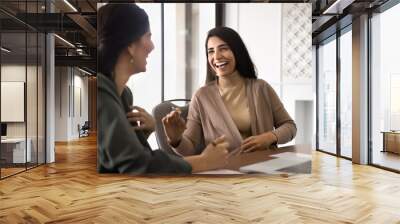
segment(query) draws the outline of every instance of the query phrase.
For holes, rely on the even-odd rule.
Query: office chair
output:
[[[162,118],[172,111],[174,107],[175,108],[180,108],[181,110],[181,115],[185,121],[185,123],[188,115],[189,105],[190,100],[186,99],[174,99],[176,100],[171,100],[165,101],[155,106],[152,112],[153,116],[155,120],[155,130],[156,138],[159,148],[164,151],[173,154],[177,155],[169,145],[165,134],[164,129],[162,122]],[[183,106],[178,106],[173,102],[183,102],[186,104]],[[195,148],[201,147],[204,148],[202,143],[200,145]]]
[[[80,127],[80,125],[78,124],[79,138],[82,137],[86,137],[90,134],[88,132],[90,128],[90,124],[89,121],[85,121],[84,125]]]

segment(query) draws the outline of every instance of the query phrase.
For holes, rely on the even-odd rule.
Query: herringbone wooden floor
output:
[[[7,179],[0,181],[0,223],[221,223],[340,223],[400,223],[400,175],[372,167],[355,165],[348,161],[318,152],[313,153],[313,172],[309,175],[295,175],[287,177],[276,176],[212,177],[133,177],[118,175],[100,175],[96,173],[96,144],[94,136],[80,141],[57,145],[56,156],[56,163],[40,167]]]

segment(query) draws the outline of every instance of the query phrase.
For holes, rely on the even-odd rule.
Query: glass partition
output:
[[[340,41],[340,120],[341,134],[340,132],[341,145],[340,149],[342,154],[340,155],[348,158],[352,158],[352,37],[351,26],[347,33],[341,34]]]
[[[400,105],[399,101],[400,89],[400,64],[398,61],[398,53],[400,49],[399,41],[400,37],[400,32],[398,28],[398,21],[400,21],[400,4],[398,4],[382,13],[373,15],[371,19],[372,47],[372,53],[371,96],[371,112],[372,158],[372,164],[400,171]]]
[[[318,51],[319,61],[318,59],[319,67],[318,75],[319,73],[318,94],[319,101],[318,106],[318,117],[319,115],[318,128],[319,131],[318,136],[318,149],[322,150],[327,152],[336,154],[336,92],[336,41],[335,36],[332,40],[319,46]]]
[[[1,37],[1,44],[2,48],[1,57],[1,120],[2,124],[6,126],[6,131],[2,132],[1,149],[2,167],[1,173],[3,178],[4,177],[20,172],[26,169],[26,161],[30,162],[31,151],[27,149],[27,145],[26,136],[27,132],[26,113],[26,99],[27,81],[26,77],[28,69],[26,63],[27,58],[26,37],[26,32],[14,32],[6,33],[2,32]]]
[[[0,6],[3,9],[14,9],[15,13],[0,12],[0,42],[1,50],[0,65],[1,97],[0,101],[2,136],[0,148],[0,178],[4,178],[11,175],[21,172],[45,162],[45,77],[44,73],[45,57],[45,35],[35,28],[21,21],[26,17],[25,12],[32,13],[39,13],[43,11],[44,1],[1,1]]]

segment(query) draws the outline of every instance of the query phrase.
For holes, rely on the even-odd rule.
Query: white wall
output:
[[[281,16],[282,8],[282,4],[269,4],[257,3],[243,4],[231,3],[226,5],[226,14],[225,21],[227,26],[232,28],[238,32],[242,38],[257,69],[260,78],[265,80],[275,87],[280,84],[281,68],[281,33],[282,21]]]
[[[26,74],[26,68],[29,75],[34,69],[36,75],[36,67],[30,66],[25,67],[25,65],[11,64],[7,65],[1,65],[1,81],[8,81],[26,82],[25,78]],[[26,122],[7,122],[7,137],[25,137],[25,130]],[[36,89],[28,89],[33,91],[32,92],[28,91],[27,94],[28,98],[26,103],[33,101],[32,98],[36,98]],[[32,118],[31,113],[27,113],[28,122],[36,118],[36,114]],[[6,110],[10,108],[1,108],[1,110]],[[27,127],[29,128],[32,126],[30,125]]]
[[[258,77],[267,81],[277,92],[289,113],[300,126],[308,128],[305,133],[298,133],[300,144],[306,142],[311,144],[313,135],[309,133],[315,133],[312,121],[315,119],[315,115],[307,112],[312,110],[314,106],[315,90],[312,69],[311,16],[311,4],[297,4],[255,3],[245,4],[231,3],[226,5],[226,13],[225,18],[226,26],[230,27],[236,30],[242,38],[258,71]],[[304,130],[298,129],[298,132],[302,132]],[[309,116],[305,118],[305,114]]]
[[[55,72],[55,84],[56,88],[55,95],[55,136],[55,141],[67,141],[79,138],[78,128],[78,124],[83,125],[88,119],[88,78],[81,76],[84,74],[75,68],[67,67],[56,67]],[[81,108],[82,113],[79,112]]]
[[[3,64],[1,67],[1,76],[2,81],[20,82],[24,82],[26,87],[26,107],[24,102],[19,112],[24,115],[26,111],[26,120],[22,122],[7,122],[7,137],[12,138],[25,138],[26,135],[31,143],[31,149],[32,161],[36,162],[36,157],[39,158],[39,163],[44,163],[44,127],[45,123],[43,109],[44,111],[44,94],[45,92],[43,88],[44,83],[43,80],[44,76],[41,66],[33,66],[29,65],[27,66],[19,64]],[[1,110],[11,110],[13,109],[9,107],[2,107]],[[20,94],[24,94],[24,90],[20,90]],[[13,111],[8,111],[9,113],[13,113]],[[2,95],[2,98],[7,96]],[[37,157],[37,153],[40,155]]]

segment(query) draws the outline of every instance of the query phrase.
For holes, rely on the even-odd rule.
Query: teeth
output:
[[[222,63],[217,63],[215,64],[217,68],[219,68],[224,66],[229,62],[220,62]]]

